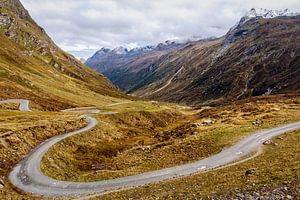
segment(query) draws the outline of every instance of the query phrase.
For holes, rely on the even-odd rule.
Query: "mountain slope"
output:
[[[172,52],[164,56],[165,57],[147,68],[148,72],[141,82],[130,91],[135,95],[142,96],[149,99],[192,104],[198,104],[225,101],[245,98],[253,96],[292,92],[299,92],[300,88],[300,48],[300,16],[284,16],[264,17],[260,15],[253,16],[255,17],[244,18],[222,38],[206,42],[200,42]]]
[[[0,92],[0,98],[4,99],[9,98],[26,98],[32,100],[37,106],[45,109],[56,110],[72,106],[83,104],[81,99],[85,96],[101,95],[119,97],[124,97],[111,82],[100,74],[90,69],[82,64],[72,56],[59,49],[48,36],[43,29],[36,24],[18,0],[0,0]]]
[[[158,60],[164,55],[172,51],[180,48],[186,45],[185,43],[179,43],[168,41],[164,42],[166,43],[161,43],[156,46],[147,46],[130,50],[130,51],[123,47],[119,47],[112,50],[106,48],[102,48],[91,57],[87,60],[86,64],[92,68],[102,73],[112,81],[116,85],[122,90],[127,92],[131,90],[138,82],[140,82],[146,72],[145,69]]]

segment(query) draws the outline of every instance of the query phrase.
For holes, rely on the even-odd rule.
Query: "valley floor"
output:
[[[170,104],[162,104],[154,102],[129,102],[98,108],[104,112],[119,112],[112,115],[94,114],[99,123],[92,131],[71,137],[53,146],[43,159],[42,168],[45,174],[56,179],[72,181],[92,181],[116,178],[183,164],[208,157],[219,152],[235,143],[244,137],[255,131],[297,121],[300,121],[300,100],[298,96],[270,96],[272,97],[254,98],[248,101],[237,102],[231,105],[226,105],[215,107],[204,107],[194,110]],[[292,186],[299,183],[299,158],[292,155],[299,155],[298,141],[299,131],[276,138],[271,145],[265,146],[263,155],[238,165],[188,177],[164,182],[93,198],[114,199],[136,199],[177,198],[212,197],[227,198],[239,195],[262,195],[264,191],[287,187],[286,193],[293,196],[295,191],[300,190]],[[79,119],[80,113],[41,112],[23,113],[15,110],[17,105],[9,103],[1,105],[0,129],[1,137],[1,157],[2,162],[0,174],[6,185],[0,189],[0,197],[6,199],[36,198],[29,194],[25,194],[10,185],[7,176],[12,167],[39,143],[52,136],[78,129],[86,125],[86,121]],[[204,125],[206,120],[212,120],[214,124]],[[226,193],[220,188],[226,188]],[[284,155],[281,159],[278,155]]]

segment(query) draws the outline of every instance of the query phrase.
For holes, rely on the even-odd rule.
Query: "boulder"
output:
[[[191,125],[192,126],[190,127],[197,128],[201,125],[198,123],[194,123]]]
[[[262,143],[265,145],[270,145],[274,143],[270,140],[267,140]]]
[[[246,170],[245,175],[247,176],[253,174],[254,174],[254,169],[248,169],[250,170]]]
[[[1,178],[0,180],[0,188],[3,188],[5,185],[3,180]]]
[[[215,124],[214,123],[214,121],[210,119],[206,120],[205,119],[202,123],[202,124],[207,125]]]
[[[149,145],[145,146],[142,146],[141,149],[142,151],[146,151],[151,150],[151,146]]]
[[[8,16],[4,14],[1,14],[0,12],[0,27],[3,26],[4,26],[11,23],[12,21],[12,19]]]
[[[257,119],[253,122],[251,123],[254,125],[259,125],[263,123],[263,121],[258,119]]]

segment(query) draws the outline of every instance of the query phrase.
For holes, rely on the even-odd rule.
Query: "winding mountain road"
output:
[[[42,172],[40,168],[40,164],[43,156],[48,150],[52,146],[56,143],[64,139],[73,135],[89,131],[97,125],[97,120],[90,116],[85,115],[83,116],[89,123],[87,126],[78,130],[51,138],[36,147],[29,155],[13,168],[9,176],[10,181],[17,187],[24,191],[33,193],[38,195],[51,196],[72,196],[97,193],[98,194],[116,190],[144,185],[178,177],[190,175],[208,170],[213,169],[237,162],[244,158],[245,160],[245,156],[258,150],[261,145],[265,141],[281,134],[295,130],[300,128],[300,122],[293,123],[275,128],[257,132],[243,139],[231,147],[213,156],[191,163],[169,168],[153,171],[131,176],[108,180],[91,182],[73,182],[56,180],[46,176]],[[29,111],[28,102],[22,100],[18,102],[25,105],[19,110]],[[10,100],[15,102],[18,100]]]

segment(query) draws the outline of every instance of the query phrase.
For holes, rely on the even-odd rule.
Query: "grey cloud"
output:
[[[273,9],[282,9],[289,8],[294,11],[300,11],[300,7],[299,0],[209,0],[205,1],[193,0],[104,0],[21,0],[24,5],[30,12],[33,18],[41,25],[60,47],[68,51],[77,52],[91,52],[87,49],[98,49],[104,46],[111,48],[121,45],[130,45],[135,44],[139,45],[154,44],[169,39],[179,38],[177,39],[189,38],[194,36],[207,37],[224,35],[228,29],[235,24],[242,15],[253,7]]]

